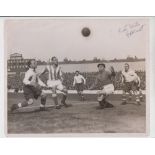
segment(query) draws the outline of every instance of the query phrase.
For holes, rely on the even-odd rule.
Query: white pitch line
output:
[[[19,108],[18,111],[20,111],[26,109],[36,109],[41,107],[38,105],[32,105],[34,106],[30,106]],[[44,107],[48,108],[52,108],[56,106],[52,105],[47,105]]]
[[[54,105],[47,105],[44,107],[51,108],[49,107],[54,107]],[[29,106],[35,108],[36,107],[41,107],[37,105],[35,106],[36,105],[32,106]],[[24,108],[28,108],[30,107],[28,106]]]
[[[95,94],[100,90],[84,90],[83,93],[86,94]],[[68,90],[68,94],[77,94],[77,91],[75,90]],[[123,90],[115,90],[113,94],[122,94],[123,92]],[[44,90],[43,89],[44,93],[49,94],[51,94],[51,91],[49,90]],[[14,93],[14,89],[12,89],[7,92],[11,93]],[[141,93],[146,94],[146,91],[144,90],[141,91],[143,92]],[[61,94],[61,92],[59,91],[56,92],[59,94]],[[19,91],[18,93],[23,93],[23,91]]]

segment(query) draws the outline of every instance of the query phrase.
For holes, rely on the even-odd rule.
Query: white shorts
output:
[[[63,86],[61,81],[59,80],[48,80],[47,82],[47,86],[50,88],[55,88],[61,91],[64,89],[64,86]]]
[[[114,85],[112,84],[107,84],[109,85],[105,85],[102,90],[99,91],[98,94],[104,94],[108,95],[114,93]]]

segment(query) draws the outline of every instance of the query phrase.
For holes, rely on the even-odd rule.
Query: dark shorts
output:
[[[33,98],[36,99],[41,95],[42,91],[43,90],[39,87],[28,86],[28,84],[26,87],[26,84],[23,88],[24,94],[24,96],[26,100],[33,99]]]
[[[75,86],[76,90],[79,91],[83,91],[84,90],[84,86],[83,83],[76,83]]]
[[[139,90],[138,83],[134,82],[125,82],[123,90],[126,92],[135,91]]]

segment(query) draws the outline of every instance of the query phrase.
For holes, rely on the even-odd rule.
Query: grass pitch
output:
[[[142,102],[142,105],[138,106],[133,104],[121,105],[121,95],[113,95],[109,96],[109,100],[114,106],[114,108],[105,109],[101,110],[97,110],[98,103],[95,101],[96,97],[95,95],[86,95],[86,102],[79,101],[77,94],[69,95],[67,102],[74,106],[67,108],[63,107],[59,110],[52,108],[48,108],[48,111],[44,111],[40,112],[37,109],[39,108],[40,100],[37,100],[32,107],[18,110],[14,113],[10,113],[9,110],[12,104],[17,103],[23,100],[23,95],[21,94],[8,93],[8,134],[37,134],[60,133],[145,133],[146,129],[146,109],[145,102]],[[47,105],[54,105],[50,94],[47,99]]]

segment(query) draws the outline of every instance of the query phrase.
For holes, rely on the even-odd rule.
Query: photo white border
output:
[[[155,17],[150,17],[150,66],[149,64],[150,68],[150,76],[149,80],[150,84],[150,137],[155,137]]]
[[[4,109],[5,109],[5,119],[4,124],[5,130],[5,136],[10,137],[69,137],[67,136],[72,137],[147,137],[149,136],[150,126],[150,119],[149,104],[146,104],[146,133],[108,133],[87,133],[77,134],[73,133],[69,134],[68,133],[64,134],[54,134],[56,133],[48,134],[8,134],[7,131],[7,110],[6,104],[5,104]],[[3,19],[3,23],[6,19],[11,19],[13,20],[18,19],[22,20],[23,19],[43,19],[41,18],[48,19],[86,19],[124,19],[151,19],[148,17],[4,17]],[[149,94],[150,87],[149,82],[150,80],[148,75],[150,75],[150,66],[149,53],[151,52],[148,52],[146,56],[146,71],[147,79],[146,77],[147,89],[147,94]],[[146,103],[150,103],[150,100],[149,96],[151,95],[146,95]],[[6,103],[7,103],[7,94],[5,93],[5,103]],[[4,70],[5,73],[4,77],[8,77],[7,76],[7,70]],[[7,88],[6,85],[7,87],[6,79],[5,81],[5,86],[3,90]],[[7,56],[7,52],[4,52],[5,58],[6,60]],[[7,64],[5,60],[5,68],[7,68]],[[7,51],[6,48],[5,51]],[[6,92],[7,90],[4,91]]]
[[[0,106],[0,137],[5,137],[5,130],[4,132],[5,128],[4,119],[5,118],[4,115],[5,107],[4,109],[5,98],[4,80],[5,81],[4,71],[5,73],[4,68],[5,68],[4,65],[4,59],[5,61],[4,56],[4,18],[0,17],[0,52],[1,50],[0,55],[0,72],[1,70],[0,79],[0,97],[1,101]]]

